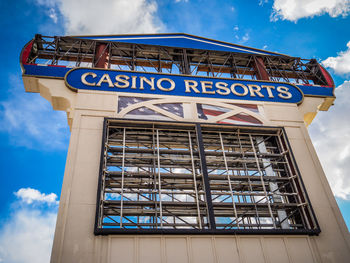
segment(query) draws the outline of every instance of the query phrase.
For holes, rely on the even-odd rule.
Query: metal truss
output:
[[[315,234],[319,233],[319,228],[306,194],[286,137],[282,128],[252,127],[164,122],[133,121],[106,119],[105,124],[96,219],[95,234],[120,233],[216,233],[220,234],[237,233],[266,233]]]
[[[191,75],[204,75],[214,77],[245,79],[260,79],[281,82],[288,82],[300,84],[319,85],[330,85],[327,81],[318,62],[314,59],[310,60],[281,55],[259,55],[243,53],[203,50],[199,49],[179,48],[150,45],[82,39],[74,37],[53,37],[37,35],[32,42],[29,58],[23,63],[75,67],[99,67],[111,69]]]

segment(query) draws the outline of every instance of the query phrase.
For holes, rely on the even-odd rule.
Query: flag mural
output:
[[[262,125],[262,121],[258,117],[263,118],[263,116],[259,113],[258,106],[253,104],[244,104],[220,103],[224,106],[210,105],[197,102],[196,105],[198,121],[207,122],[212,122],[226,124],[241,124]],[[162,103],[157,99],[136,97],[120,96],[118,102],[118,113],[126,112],[123,117],[132,119],[165,120],[171,120],[173,119],[165,114],[175,114],[177,117],[184,118],[184,107],[183,103]],[[233,114],[232,116],[224,117],[228,114]],[[145,102],[149,102],[145,106]]]
[[[138,119],[143,119],[141,118],[152,120],[150,119],[161,120],[171,120],[171,118],[166,116],[161,113],[149,108],[145,106],[141,106],[130,111],[124,115],[125,118]],[[149,98],[131,97],[126,97],[120,96],[118,102],[118,110],[119,114],[122,110],[127,110],[128,106],[133,106],[133,109],[138,104],[144,102],[153,100]],[[154,107],[159,108],[159,109],[177,115],[175,116],[183,117],[183,108],[181,103],[164,103],[160,104],[154,104]]]
[[[221,107],[204,104],[197,104],[198,116],[199,119],[208,120],[210,120],[223,114],[231,111],[232,109]],[[258,125],[262,125],[262,122],[256,118],[246,113],[239,113],[219,121],[216,122],[218,123],[227,124]],[[237,104],[233,104],[236,106],[252,112],[256,114],[260,114],[259,113],[257,105],[249,105],[243,104],[241,105]]]

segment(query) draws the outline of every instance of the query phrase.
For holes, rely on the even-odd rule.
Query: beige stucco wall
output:
[[[317,112],[317,107],[323,103],[322,98],[305,98],[302,105],[274,103],[257,103],[263,115],[264,125],[285,127],[293,151],[322,232],[319,236],[246,236],[242,235],[222,236],[173,236],[167,235],[143,236],[94,236],[93,232],[95,216],[97,188],[99,169],[103,122],[104,117],[123,117],[117,114],[118,93],[109,92],[85,91],[73,92],[66,87],[63,80],[27,78],[23,81],[28,92],[39,92],[52,103],[54,109],[66,111],[71,130],[71,135],[61,196],[55,236],[51,258],[51,262],[124,262],[264,262],[350,262],[350,247],[349,234],[320,164],[304,123],[304,117]],[[189,114],[186,120],[194,122],[193,115]],[[173,98],[182,101],[189,99]]]

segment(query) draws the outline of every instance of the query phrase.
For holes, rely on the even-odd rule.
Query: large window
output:
[[[204,233],[230,234],[235,233],[318,234],[320,231],[303,185],[283,128],[185,123],[138,121],[106,119],[104,129],[97,205],[95,234],[126,233],[174,233]]]

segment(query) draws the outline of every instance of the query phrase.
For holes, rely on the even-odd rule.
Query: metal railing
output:
[[[25,63],[72,67],[102,67],[111,69],[176,74],[197,75],[203,75],[213,77],[247,79],[261,79],[264,73],[271,81],[313,85],[329,85],[316,59],[304,59],[281,55],[260,55],[244,53],[170,47],[119,42],[112,42],[71,37],[55,37],[36,35],[32,43],[30,53]]]

